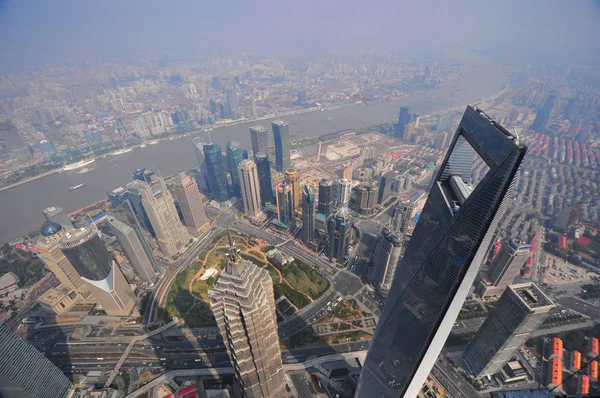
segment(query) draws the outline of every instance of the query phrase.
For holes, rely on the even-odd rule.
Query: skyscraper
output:
[[[410,122],[409,108],[403,107],[400,108],[398,123],[397,121],[396,127],[395,125],[396,137],[401,139],[404,137],[405,129],[406,125]]]
[[[0,396],[8,398],[61,398],[67,396],[71,387],[71,383],[61,370],[56,366],[31,344],[15,335],[4,325],[0,323]]]
[[[491,263],[488,271],[480,273],[482,288],[481,295],[485,298],[493,296],[500,296],[506,287],[513,283],[529,256],[531,245],[514,239],[505,239],[498,253]]]
[[[380,180],[377,201],[378,204],[383,204],[389,197],[391,193],[391,188],[393,181],[395,177],[395,173],[393,171],[389,171],[382,176]]]
[[[542,106],[538,111],[536,117],[534,121],[528,129],[540,132],[545,132],[546,126],[550,118],[551,113],[553,108],[556,101],[556,97],[553,93],[547,97],[547,98]]]
[[[518,348],[522,346],[532,332],[536,331],[546,318],[549,311],[557,306],[533,283],[525,283],[509,286],[504,292],[496,305],[490,312],[485,321],[467,347],[464,354],[464,359],[470,371],[477,377],[495,374],[512,358]]]
[[[242,151],[240,145],[237,141],[231,140],[227,143],[226,152],[227,160],[232,182],[232,186],[234,195],[238,197],[241,195],[240,184],[238,169],[240,163],[243,159]]]
[[[281,172],[283,173],[291,164],[290,154],[291,148],[289,126],[287,123],[281,120],[278,120],[271,123],[273,131],[275,150],[275,162],[277,171]]]
[[[257,153],[262,153],[266,154],[268,147],[268,129],[261,125],[257,125],[250,128],[250,132],[253,154],[256,159]]]
[[[262,216],[261,205],[261,199],[258,175],[257,168],[255,162],[251,160],[243,160],[238,167],[238,173],[241,184],[241,195],[243,202],[245,215],[250,218],[255,219]]]
[[[356,199],[355,203],[357,212],[361,214],[371,214],[375,210],[377,202],[378,192],[378,187],[376,182],[368,184],[363,184],[355,188],[356,195]]]
[[[218,144],[205,144],[203,148],[204,153],[208,179],[208,184],[215,201],[222,203],[228,201],[230,198],[227,179],[221,149]]]
[[[338,181],[337,187],[336,204],[336,208],[347,208],[349,204],[351,196],[352,185],[352,181],[344,178],[343,178]]]
[[[400,265],[401,272],[397,272],[373,337],[357,390],[357,397],[415,397],[433,366],[451,329],[489,248],[497,226],[511,197],[512,182],[527,149],[515,137],[476,107],[468,106],[449,150],[440,168]],[[489,166],[489,171],[474,187],[470,186],[475,153]]]
[[[204,205],[202,201],[202,197],[198,189],[198,187],[194,179],[182,172],[181,171],[175,181],[174,191],[182,213],[185,225],[190,233],[195,236],[199,236],[203,226],[206,224],[207,220]]]
[[[143,206],[142,201],[142,197],[141,192],[144,188],[146,183],[136,180],[127,184],[126,187],[128,200],[135,215],[137,219],[141,226],[153,236],[155,236],[155,233],[146,211]]]
[[[395,206],[394,213],[391,223],[391,230],[395,232],[399,232],[403,235],[406,235],[410,221],[412,212],[413,210],[413,206],[410,200],[399,200]]]
[[[260,188],[260,194],[263,205],[265,205],[268,203],[275,203],[275,199],[273,195],[272,179],[271,174],[269,159],[266,153],[258,152],[260,153],[255,153],[255,160],[257,168],[258,175]]]
[[[340,263],[344,263],[348,258],[350,245],[352,237],[352,227],[353,225],[347,208],[342,208],[337,211],[335,215],[329,219],[328,232],[329,230],[329,242],[328,253],[330,258],[335,259]]]
[[[439,115],[438,118],[436,126],[436,131],[441,132],[443,132],[451,128],[454,120],[454,111],[453,113],[452,111],[445,114]]]
[[[302,203],[302,209],[303,231],[302,230],[303,241],[306,245],[310,245],[314,241],[315,221],[315,196],[313,191],[308,184],[303,186]]]
[[[67,216],[62,208],[56,206],[52,206],[43,210],[43,213],[47,221],[54,221],[60,224],[66,228],[73,228],[73,224],[69,217]]]
[[[187,229],[181,224],[178,213],[173,200],[162,178],[158,178],[158,182],[152,186],[146,183],[139,182],[140,192],[142,199],[142,203],[155,232],[157,241],[162,252],[167,258],[171,258],[183,252],[190,239]]]
[[[284,176],[286,183],[292,187],[292,193],[294,205],[294,210],[299,210],[300,204],[300,192],[299,177],[297,169],[293,167],[290,167],[285,170],[285,176]]]
[[[118,187],[110,192],[107,192],[107,195],[112,208],[115,208],[123,204],[128,198],[127,190],[122,187]]]
[[[235,88],[229,88],[231,89],[227,89],[227,105],[229,112],[230,117],[235,120],[240,118],[241,117],[238,100],[237,95]]]
[[[90,228],[82,228],[66,232],[60,244],[61,250],[87,285],[95,298],[109,316],[129,316],[135,305],[135,297],[125,278],[105,246],[97,231]]]
[[[210,304],[229,356],[233,365],[235,378],[241,389],[244,397],[282,398],[285,394],[285,385],[280,351],[272,280],[267,272],[249,261],[239,258],[238,250],[229,234],[228,261],[209,295]]]
[[[334,190],[333,188],[334,184],[333,180],[323,178],[319,183],[318,209],[318,213],[322,214],[327,216],[333,213],[334,197]]]
[[[391,287],[401,255],[403,239],[403,235],[384,227],[379,237],[374,251],[372,272],[370,275],[370,283],[383,297],[387,297],[389,291]]]
[[[305,103],[307,99],[306,94],[307,93],[303,90],[299,90],[297,94],[298,100],[298,104],[300,105]]]
[[[276,185],[276,197],[278,216],[278,221],[285,225],[289,228],[293,228],[295,226],[294,209],[292,187],[284,181]]]
[[[158,276],[153,266],[152,261],[141,242],[134,229],[130,226],[113,217],[109,217],[107,221],[113,233],[122,247],[129,262],[139,278],[147,282],[154,283]]]
[[[90,290],[80,277],[76,270],[60,249],[60,242],[68,230],[58,223],[53,221],[46,221],[43,225],[40,231],[42,236],[40,240],[35,244],[38,251],[38,256],[57,278],[62,285],[74,290],[84,299],[91,299],[91,294]]]

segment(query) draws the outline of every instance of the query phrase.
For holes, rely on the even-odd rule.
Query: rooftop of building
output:
[[[53,235],[60,231],[62,227],[59,223],[52,221],[46,221],[42,226],[40,230],[42,236],[46,236],[45,237]]]
[[[539,287],[532,283],[525,283],[521,284],[509,286],[529,308],[538,308],[548,306],[554,306],[555,304],[544,293]]]
[[[88,228],[81,228],[75,229],[67,232],[61,242],[62,246],[67,246],[71,247],[82,243],[92,238],[95,234],[95,230]]]
[[[58,286],[58,287],[50,289],[40,296],[37,301],[50,307],[52,307],[58,304],[67,297],[73,296],[73,299],[76,295],[76,293],[68,287],[64,286]]]

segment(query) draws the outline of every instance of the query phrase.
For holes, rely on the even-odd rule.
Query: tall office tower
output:
[[[241,195],[243,202],[245,215],[250,218],[255,219],[262,217],[260,188],[257,167],[254,161],[250,160],[243,160],[238,167],[238,173],[241,184]]]
[[[274,297],[273,284],[268,272],[249,261],[239,258],[238,250],[229,234],[228,262],[209,294],[210,304],[229,356],[233,365],[235,377],[242,391],[242,396],[256,398],[265,397],[282,398],[285,394],[285,386],[279,342]]]
[[[401,139],[404,137],[405,129],[406,125],[409,123],[410,117],[409,112],[409,108],[403,107],[400,108],[400,109],[398,121],[395,127],[396,137]]]
[[[205,208],[197,185],[194,179],[181,171],[175,181],[174,191],[182,213],[185,225],[190,233],[195,236],[199,236],[203,226],[205,225],[208,220],[205,212]]]
[[[339,180],[337,185],[336,206],[338,209],[343,208],[347,208],[350,201],[352,186],[352,181],[344,178]]]
[[[205,193],[210,191],[210,187],[209,187],[206,163],[204,153],[204,148],[205,142],[199,137],[193,138],[194,147],[199,168],[199,172],[196,176],[197,183],[199,188],[201,192]]]
[[[238,100],[237,95],[235,88],[230,88],[232,89],[227,89],[227,105],[231,118],[235,120],[240,118],[241,116]]]
[[[122,187],[118,187],[110,192],[107,192],[107,195],[112,208],[114,208],[118,207],[124,203],[128,198],[127,190]]]
[[[269,159],[267,153],[259,152],[255,154],[255,161],[257,168],[260,190],[260,194],[263,205],[265,205],[268,203],[275,203],[275,199],[273,195],[272,179],[271,174]]]
[[[60,242],[65,235],[66,229],[58,223],[53,221],[48,221],[43,224],[40,230],[42,237],[36,244],[38,252],[38,256],[63,285],[75,291],[84,299],[91,299],[91,294],[90,290],[82,280],[73,266],[60,249]]]
[[[553,108],[556,101],[556,97],[553,93],[547,97],[547,98],[542,106],[538,111],[536,117],[534,121],[528,129],[540,132],[545,132],[546,126],[550,118],[551,113]]]
[[[508,285],[513,283],[529,256],[531,245],[514,239],[506,239],[503,243],[498,253],[490,264],[490,269],[486,276],[482,274],[484,290],[481,295],[485,298],[492,296],[500,296]]]
[[[315,196],[313,191],[308,184],[303,186],[302,203],[302,209],[303,231],[303,241],[306,245],[310,245],[314,241],[315,221]]]
[[[546,318],[548,314],[556,306],[533,282],[508,286],[496,305],[489,314],[484,323],[477,332],[475,336],[469,343],[464,353],[464,360],[470,371],[478,378],[488,375],[492,375],[499,371],[513,356],[518,348],[522,346],[532,332],[536,331]]]
[[[300,192],[299,177],[297,169],[293,167],[290,167],[285,170],[285,176],[284,176],[286,183],[292,187],[292,192],[294,204],[294,209],[298,211],[300,204]]]
[[[333,213],[334,201],[334,181],[332,180],[323,178],[319,183],[318,207],[317,212],[327,216]]]
[[[468,106],[449,150],[439,170],[399,267],[403,272],[397,272],[374,334],[357,389],[357,397],[415,397],[433,366],[449,334],[492,241],[497,226],[511,197],[512,182],[527,149],[519,140],[477,108]],[[475,153],[488,165],[489,171],[474,187],[470,186]]]
[[[132,174],[132,178],[135,180],[151,183],[152,181],[152,177],[154,174],[154,172],[150,170],[143,168],[137,168]]]
[[[289,125],[285,122],[281,120],[278,120],[271,123],[273,131],[275,150],[275,162],[277,171],[282,172],[282,173],[291,166],[290,152],[291,148]]]
[[[143,206],[142,201],[142,197],[141,192],[144,188],[146,183],[136,180],[127,184],[126,187],[128,199],[129,202],[137,219],[141,226],[153,236],[155,236],[155,233],[146,211]]]
[[[293,195],[292,187],[284,181],[276,185],[276,197],[278,216],[278,221],[285,225],[289,228],[293,228],[295,225]]]
[[[107,220],[111,230],[122,247],[129,262],[139,278],[147,282],[152,283],[156,281],[158,275],[155,271],[150,258],[138,236],[134,228],[113,217],[109,217]]]
[[[68,378],[56,366],[31,344],[15,335],[4,325],[0,323],[0,396],[8,398],[61,398],[67,396],[72,386]]]
[[[329,219],[328,232],[329,230],[329,242],[328,253],[330,258],[335,259],[340,263],[344,263],[348,259],[350,242],[352,238],[352,228],[353,224],[351,220],[350,215],[347,208],[343,207],[337,211],[335,215]]]
[[[203,151],[205,156],[205,160],[208,179],[208,184],[215,201],[220,202],[227,202],[230,198],[227,178],[220,146],[217,144],[204,144]]]
[[[47,221],[54,221],[66,228],[74,228],[73,224],[69,217],[67,216],[62,208],[56,206],[52,206],[43,210],[43,213]]]
[[[233,192],[235,196],[240,197],[241,193],[239,176],[238,169],[240,163],[243,159],[242,149],[237,141],[231,140],[227,143],[226,152],[227,161],[231,177]]]
[[[395,177],[395,173],[393,171],[389,171],[382,176],[380,180],[377,201],[378,204],[383,204],[389,197],[391,193],[391,187]]]
[[[371,214],[375,210],[377,202],[378,192],[378,188],[377,183],[373,182],[373,183],[361,185],[355,188],[356,195],[356,199],[355,204],[357,212],[361,214]]]
[[[413,204],[408,200],[402,200],[397,202],[394,210],[394,214],[391,223],[391,227],[392,231],[401,233],[404,235],[406,235],[410,221],[413,209]]]
[[[257,125],[250,128],[250,134],[253,153],[255,159],[258,153],[262,153],[266,154],[268,147],[268,129],[261,125]]]
[[[87,285],[95,298],[109,316],[129,316],[134,308],[136,300],[134,294],[118,266],[105,246],[97,231],[90,228],[82,228],[66,232],[60,243],[60,247],[64,254]]]
[[[173,200],[162,178],[158,178],[158,183],[153,186],[140,182],[141,193],[143,207],[147,214],[151,224],[155,232],[157,241],[162,252],[166,257],[171,258],[183,252],[190,239],[187,229],[181,224],[178,213]]]
[[[378,239],[374,252],[373,263],[373,267],[370,280],[371,285],[384,297],[387,297],[393,281],[401,254],[402,249],[403,237],[402,233],[394,232],[388,228],[384,227]]]

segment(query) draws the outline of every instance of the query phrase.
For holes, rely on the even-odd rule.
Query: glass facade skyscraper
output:
[[[224,202],[230,199],[228,184],[227,178],[223,161],[223,158],[220,146],[217,144],[206,144],[203,148],[208,179],[209,188],[214,198],[218,202]]]
[[[255,160],[257,168],[259,183],[261,200],[263,205],[267,203],[275,203],[275,199],[273,193],[272,180],[269,159],[266,153],[260,152],[255,154]]]
[[[271,122],[272,126],[275,146],[275,162],[277,171],[284,172],[291,164],[290,153],[291,147],[289,126],[286,122],[279,120]]]
[[[334,184],[333,180],[323,178],[319,183],[318,208],[318,213],[328,216],[333,212],[334,196]]]
[[[314,224],[315,212],[315,196],[313,191],[309,185],[304,185],[302,191],[302,210],[303,230],[302,234],[304,243],[307,245],[311,244],[314,240],[314,234],[315,228]]]
[[[230,140],[227,145],[226,150],[227,160],[232,182],[232,186],[233,192],[235,196],[239,197],[241,196],[240,185],[240,180],[238,170],[239,165],[243,159],[242,150],[238,141]]]
[[[416,397],[442,349],[492,241],[497,225],[505,210],[514,178],[527,149],[518,139],[477,108],[468,106],[436,178],[395,277],[374,334],[357,389],[357,397]],[[475,153],[489,166],[488,172],[477,185],[471,186]]]
[[[268,146],[268,132],[266,127],[260,125],[250,127],[250,132],[253,154],[256,159],[257,153],[266,153]]]

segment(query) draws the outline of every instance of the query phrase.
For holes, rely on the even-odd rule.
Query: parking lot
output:
[[[545,265],[544,282],[550,285],[557,285],[581,282],[591,282],[599,275],[590,271],[583,267],[568,263],[563,259],[548,253],[547,252],[545,258],[546,260]]]

